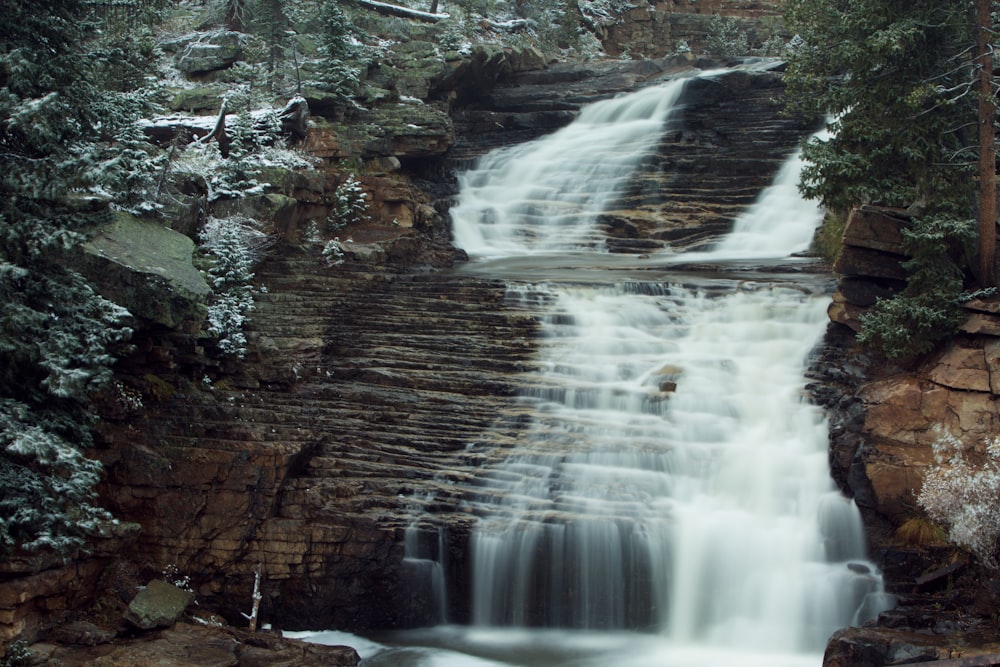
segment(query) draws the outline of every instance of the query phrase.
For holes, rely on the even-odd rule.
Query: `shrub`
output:
[[[717,14],[713,17],[706,40],[706,48],[709,53],[726,57],[732,57],[746,55],[750,53],[749,41],[746,30],[742,28],[740,21],[734,17],[723,17]]]
[[[924,517],[912,517],[896,529],[896,536],[901,543],[912,546],[924,546],[943,543],[947,540],[947,532],[937,524]]]
[[[327,220],[328,229],[336,229],[348,224],[365,222],[369,220],[367,196],[360,182],[355,178],[354,174],[350,174],[344,182],[339,185],[335,191]]]
[[[214,256],[215,262],[209,271],[210,281],[214,295],[208,314],[209,333],[217,338],[218,346],[223,355],[244,358],[246,351],[246,340],[243,329],[254,306],[253,266],[261,260],[272,243],[272,239],[259,229],[255,220],[241,216],[234,216],[227,218],[209,218],[200,236],[202,247]]]
[[[1000,436],[986,442],[986,456],[982,465],[978,466],[969,461],[965,452],[968,446],[952,434],[942,431],[932,447],[936,464],[928,470],[917,498],[918,503],[927,513],[931,520],[947,527],[950,541],[971,551],[982,564],[990,569],[998,569],[996,554],[997,541],[1000,536]]]

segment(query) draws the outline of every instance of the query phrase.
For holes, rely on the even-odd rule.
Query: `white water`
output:
[[[704,280],[702,289],[651,281],[596,283],[591,272],[565,269],[544,283],[516,282],[523,274],[511,268],[509,299],[546,304],[538,371],[525,377],[524,403],[532,408],[532,421],[502,464],[482,471],[472,537],[473,627],[444,626],[392,636],[390,644],[371,647],[363,665],[586,667],[612,664],[628,667],[818,667],[827,637],[838,628],[866,619],[886,606],[877,575],[868,562],[857,509],[834,489],[827,467],[827,424],[823,414],[802,396],[807,356],[824,331],[828,298],[820,280],[799,277],[803,286],[775,280]],[[627,125],[643,116],[643,144],[628,148],[641,156],[654,147],[683,87],[680,83],[615,100],[580,116],[583,124],[521,148],[494,154],[465,178],[460,204],[453,211],[456,242],[476,256],[493,258],[492,270],[518,266],[519,257],[592,247],[601,203],[611,201],[640,161],[619,159],[619,127],[608,120],[596,125],[586,119],[613,115]],[[818,221],[818,210],[793,198],[786,184],[801,166],[794,155],[774,183],[780,194],[765,193],[716,251],[720,258],[778,257],[804,249]],[[564,190],[571,213],[556,215]],[[407,556],[427,561],[413,546]],[[575,251],[574,266],[587,260]]]
[[[798,190],[801,173],[806,164],[801,153],[799,149],[785,161],[769,186],[762,191],[753,205],[734,221],[732,231],[711,250],[704,252],[685,253],[676,257],[681,262],[784,258],[806,251],[809,247],[815,230],[821,222],[824,214],[822,207],[815,201],[802,198]],[[824,140],[830,134],[824,129],[814,135],[815,139]]]
[[[686,81],[682,79],[586,107],[572,124],[542,139],[494,152],[482,158],[476,168],[460,177],[460,197],[452,211],[454,243],[475,258],[544,253],[593,244],[596,218],[620,193],[633,170],[656,149],[657,142],[678,108],[675,103]]]

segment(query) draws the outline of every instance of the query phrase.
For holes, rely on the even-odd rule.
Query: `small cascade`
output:
[[[822,221],[825,210],[815,201],[802,198],[798,190],[798,185],[806,163],[799,149],[785,160],[772,182],[760,194],[754,203],[734,221],[732,231],[724,237],[710,251],[686,253],[676,256],[677,260],[685,262],[693,261],[782,259],[808,250],[815,231]],[[814,139],[822,140],[830,135],[825,129],[813,135]]]
[[[544,138],[495,152],[481,158],[476,168],[460,176],[460,195],[452,211],[454,244],[476,257],[508,256],[514,254],[548,253],[596,245],[596,217],[623,191],[633,170],[656,149],[659,138],[679,109],[676,103],[688,79],[683,78],[586,107],[572,124]]]
[[[827,425],[822,413],[801,395],[803,363],[825,325],[826,296],[794,287],[745,283],[739,291],[721,297],[682,287],[636,295],[633,288],[543,288],[552,305],[544,324],[543,367],[524,396],[535,406],[534,422],[502,466],[492,472],[481,502],[494,505],[472,534],[474,620],[478,624],[612,629],[657,628],[678,643],[801,651],[820,648],[834,630],[846,624],[879,593],[879,581],[866,561],[857,510],[835,490],[829,476],[826,457]]]
[[[443,563],[443,555],[445,551],[445,535],[443,529],[437,526],[429,528],[422,527],[415,521],[406,528],[404,536],[404,553],[403,564],[407,582],[413,594],[424,601],[425,616],[428,624],[433,625],[447,622],[447,595]]]

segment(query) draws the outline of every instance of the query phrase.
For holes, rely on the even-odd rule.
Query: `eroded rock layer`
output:
[[[321,124],[312,146],[326,162],[315,185],[285,188],[288,214],[275,221],[277,244],[256,275],[261,286],[248,335],[248,355],[243,361],[210,359],[204,339],[150,328],[136,339],[137,350],[122,368],[122,381],[144,401],[107,412],[97,456],[107,465],[102,494],[117,517],[141,524],[141,533],[123,554],[151,575],[173,566],[190,577],[203,607],[220,610],[234,623],[249,607],[255,572],[262,572],[261,619],[284,627],[366,629],[411,625],[429,621],[428,591],[413,587],[403,559],[405,531],[429,508],[444,525],[453,621],[466,617],[465,541],[475,514],[476,475],[484,461],[465,453],[467,444],[487,436],[500,452],[526,421],[516,396],[532,365],[538,306],[508,304],[505,284],[445,268],[456,256],[434,211],[445,211],[455,190],[453,172],[482,151],[526,137],[515,123],[488,133],[471,130],[498,114],[515,114],[533,135],[571,119],[576,109],[557,109],[551,91],[564,85],[565,72],[525,77],[510,71],[493,87],[497,110],[470,101],[453,111],[458,145],[444,154],[436,139],[418,152],[395,155],[392,138],[384,138],[359,178],[371,190],[379,220],[338,230],[343,263],[322,255],[322,244],[309,243],[304,228],[310,216],[323,215],[324,194],[343,178],[342,149],[349,141],[337,126]],[[690,85],[680,123],[663,138],[659,154],[645,165],[625,199],[603,221],[609,249],[630,253],[700,243],[719,231],[764,187],[811,124],[779,115],[780,73],[744,71]],[[644,64],[617,62],[593,69],[636,88],[691,68],[686,62]],[[593,77],[590,94],[580,82],[580,101],[610,95],[607,79]],[[414,182],[430,195],[423,202]]]

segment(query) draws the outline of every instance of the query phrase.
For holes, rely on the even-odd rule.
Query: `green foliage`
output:
[[[930,0],[899,3],[892,0],[786,0],[785,19],[798,36],[789,52],[787,81],[798,110],[813,114],[830,114],[832,138],[807,142],[803,154],[809,163],[803,174],[801,188],[806,196],[821,200],[829,210],[846,211],[860,204],[877,204],[910,209],[918,214],[906,235],[908,286],[894,300],[881,302],[863,320],[862,341],[876,345],[887,357],[895,359],[929,351],[935,343],[952,335],[962,318],[960,307],[968,248],[974,237],[975,185],[973,163],[975,104],[973,68],[967,52],[973,41],[970,25],[971,1],[946,3]]]
[[[109,140],[129,123],[127,98],[101,90],[110,76],[102,64],[103,53],[91,40],[104,26],[92,3],[76,0],[59,0],[39,5],[0,0],[0,13],[5,19],[4,39],[0,46],[0,148],[5,167],[0,173],[0,544],[67,551],[78,546],[109,516],[91,503],[101,466],[80,453],[90,442],[88,397],[107,383],[114,358],[109,351],[129,337],[125,311],[97,295],[80,275],[64,268],[60,259],[96,225],[106,220],[109,197],[100,176],[122,171],[111,164],[117,155]]]
[[[18,544],[29,549],[48,547],[65,551],[80,545],[86,535],[95,531],[108,514],[91,504],[93,488],[99,479],[100,463],[86,459],[80,451],[90,443],[89,425],[93,422],[86,403],[89,394],[104,386],[110,378],[113,358],[107,350],[129,336],[122,324],[127,312],[96,295],[80,276],[57,267],[33,263],[31,269],[0,263],[0,415],[0,544]]]
[[[889,0],[838,1],[818,0],[787,0],[784,17],[800,37],[790,54],[787,81],[798,108],[812,114],[832,114],[832,139],[808,143],[805,156],[812,164],[803,177],[803,191],[834,210],[848,210],[857,204],[874,203],[905,207],[921,202],[933,213],[944,211],[968,215],[974,189],[968,165],[962,161],[963,152],[970,143],[966,121],[973,116],[974,95],[963,95],[972,81],[971,65],[961,55],[970,44],[968,2],[942,3],[932,0],[900,3]]]
[[[327,219],[327,225],[329,229],[335,229],[349,224],[365,222],[369,219],[367,197],[361,184],[352,173],[338,186],[334,193]]]
[[[726,57],[732,57],[748,55],[750,51],[749,39],[746,31],[743,27],[741,21],[735,17],[726,17],[716,14],[712,19],[706,39],[706,48],[709,53]]]
[[[209,333],[216,338],[219,351],[225,356],[240,358],[245,357],[247,341],[243,330],[254,307],[255,288],[253,266],[259,262],[268,249],[271,239],[259,229],[255,220],[240,215],[226,218],[209,218],[200,236],[202,247],[213,256],[214,262],[209,272],[213,293],[208,315]]]
[[[30,664],[32,653],[28,647],[28,643],[24,639],[19,639],[9,644],[0,658],[0,667],[24,667]]]
[[[971,219],[961,220],[945,216],[927,216],[914,219],[910,226],[903,229],[904,247],[913,258],[903,264],[908,273],[908,282],[903,292],[890,300],[880,300],[874,309],[861,317],[863,329],[857,340],[875,346],[889,359],[899,359],[929,352],[939,342],[952,336],[966,316],[960,305],[971,297],[963,291],[963,273],[960,267],[966,246],[974,239],[975,223]]]
[[[320,7],[320,49],[323,56],[320,73],[321,85],[327,90],[336,94],[346,104],[352,99],[359,85],[359,72],[357,66],[350,61],[359,55],[353,44],[353,38],[360,36],[360,32],[344,13],[339,0],[322,0]]]
[[[832,263],[836,258],[840,251],[842,244],[843,235],[847,220],[847,214],[830,211],[827,211],[821,224],[814,235],[810,248],[810,252]]]

